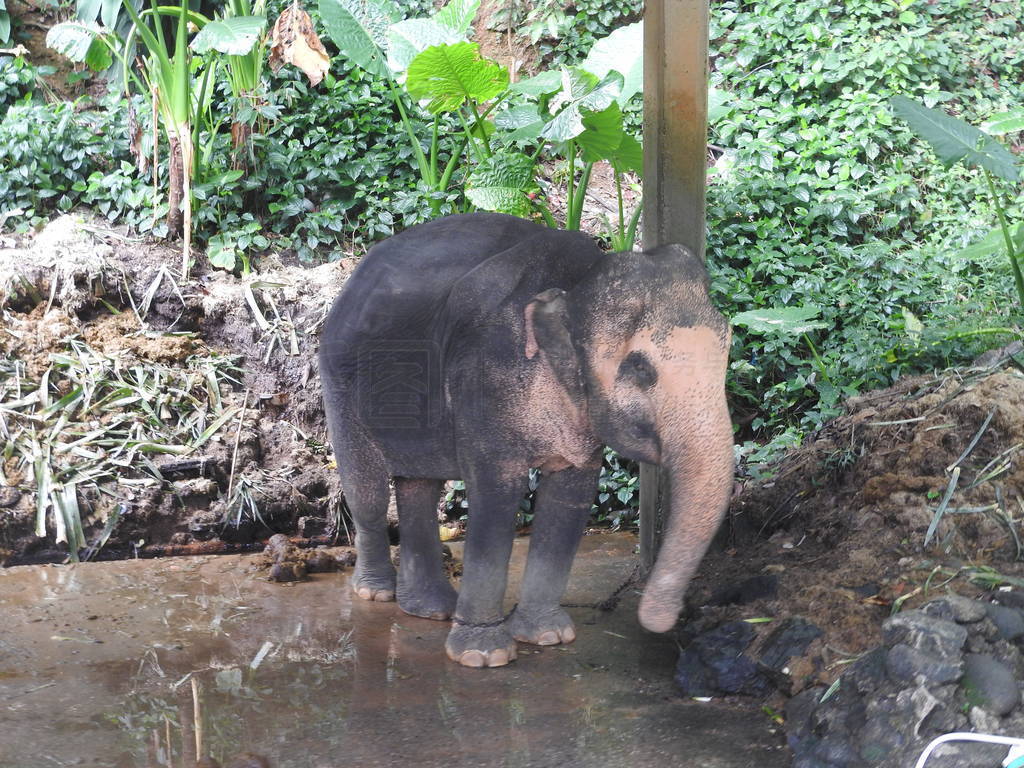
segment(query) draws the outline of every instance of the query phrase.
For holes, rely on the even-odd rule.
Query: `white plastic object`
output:
[[[957,741],[977,742],[1004,745],[1011,748],[1003,762],[1003,767],[1008,766],[1019,757],[1024,756],[1024,738],[1018,738],[995,735],[966,732],[952,732],[934,739],[924,750],[916,763],[915,768],[923,768],[926,762],[936,748],[942,744]]]

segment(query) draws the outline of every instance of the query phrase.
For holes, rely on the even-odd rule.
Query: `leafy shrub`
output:
[[[713,85],[728,92],[727,114],[715,123],[712,142],[724,151],[708,179],[708,256],[716,299],[729,314],[758,307],[815,305],[829,327],[810,336],[831,374],[829,383],[816,374],[810,350],[801,338],[768,339],[736,330],[730,388],[740,423],[766,437],[798,419],[811,429],[833,413],[840,398],[864,387],[886,384],[902,372],[961,359],[973,350],[951,340],[948,329],[983,324],[998,314],[997,298],[979,287],[979,265],[956,260],[950,253],[992,225],[981,181],[943,169],[891,114],[887,101],[895,93],[910,93],[930,104],[942,103],[975,120],[1021,102],[1024,92],[1019,76],[1024,50],[1000,42],[1024,33],[1019,1],[983,5],[957,0],[920,4],[902,0],[861,0],[829,5],[776,0],[756,4],[725,0],[712,5],[710,49]],[[922,320],[928,332],[917,336],[908,332],[908,317]]]
[[[131,209],[137,218],[149,199],[144,180],[124,170],[131,159],[122,135],[127,119],[124,103],[113,100],[102,110],[77,112],[74,104],[66,102],[45,105],[22,103],[12,106],[0,122],[0,218],[20,210],[12,219],[30,224],[41,223],[53,210],[64,212],[83,202],[104,206],[116,217]]]
[[[50,67],[34,67],[22,57],[14,57],[0,54],[0,118],[2,118],[10,106],[18,102],[30,100],[33,96],[37,78],[42,75],[51,74],[54,70]]]
[[[643,0],[577,0],[572,5],[576,13],[569,15],[569,24],[563,29],[561,37],[554,41],[541,40],[539,48],[546,59],[566,64],[576,64],[584,58],[597,40],[605,37],[617,28],[638,20],[643,14]]]
[[[276,247],[293,248],[304,261],[314,260],[316,251],[336,257],[347,242],[368,243],[389,235],[396,229],[422,221],[431,214],[425,199],[417,192],[417,178],[409,160],[411,153],[392,101],[381,81],[338,58],[333,59],[331,72],[318,88],[312,88],[294,71],[282,70],[269,91],[269,97],[283,115],[254,138],[259,164],[241,188],[258,194],[265,208],[265,227],[277,236]]]

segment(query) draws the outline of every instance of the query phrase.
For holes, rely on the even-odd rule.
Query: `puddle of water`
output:
[[[506,668],[474,671],[448,662],[442,649],[449,625],[406,616],[393,605],[352,600],[345,574],[324,574],[298,585],[270,584],[253,571],[250,556],[21,567],[0,573],[0,767],[57,766],[195,766],[197,746],[226,766],[241,751],[262,754],[272,768],[332,768],[336,766],[533,766],[785,766],[790,759],[766,717],[755,709],[679,700],[670,684],[677,651],[672,637],[642,632],[635,619],[637,596],[630,590],[615,612],[571,609],[580,636],[572,646],[543,648],[520,645],[520,659]],[[586,537],[565,601],[584,604],[604,598],[631,573],[634,538],[625,534]],[[525,558],[526,539],[516,544],[512,573],[513,589]]]

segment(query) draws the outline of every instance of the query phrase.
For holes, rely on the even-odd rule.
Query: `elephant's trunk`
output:
[[[662,471],[667,473],[669,491],[669,513],[657,559],[648,579],[639,609],[639,620],[644,627],[654,632],[666,632],[674,626],[682,609],[685,590],[708,547],[726,511],[732,493],[734,462],[732,430],[720,374],[716,375],[691,377],[685,384],[686,391],[666,402],[663,411],[664,426],[659,428],[662,444]]]

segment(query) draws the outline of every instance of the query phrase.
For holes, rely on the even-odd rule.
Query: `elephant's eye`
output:
[[[633,351],[623,360],[619,367],[618,377],[639,387],[645,389],[652,387],[657,382],[657,374],[651,361],[641,352]]]

